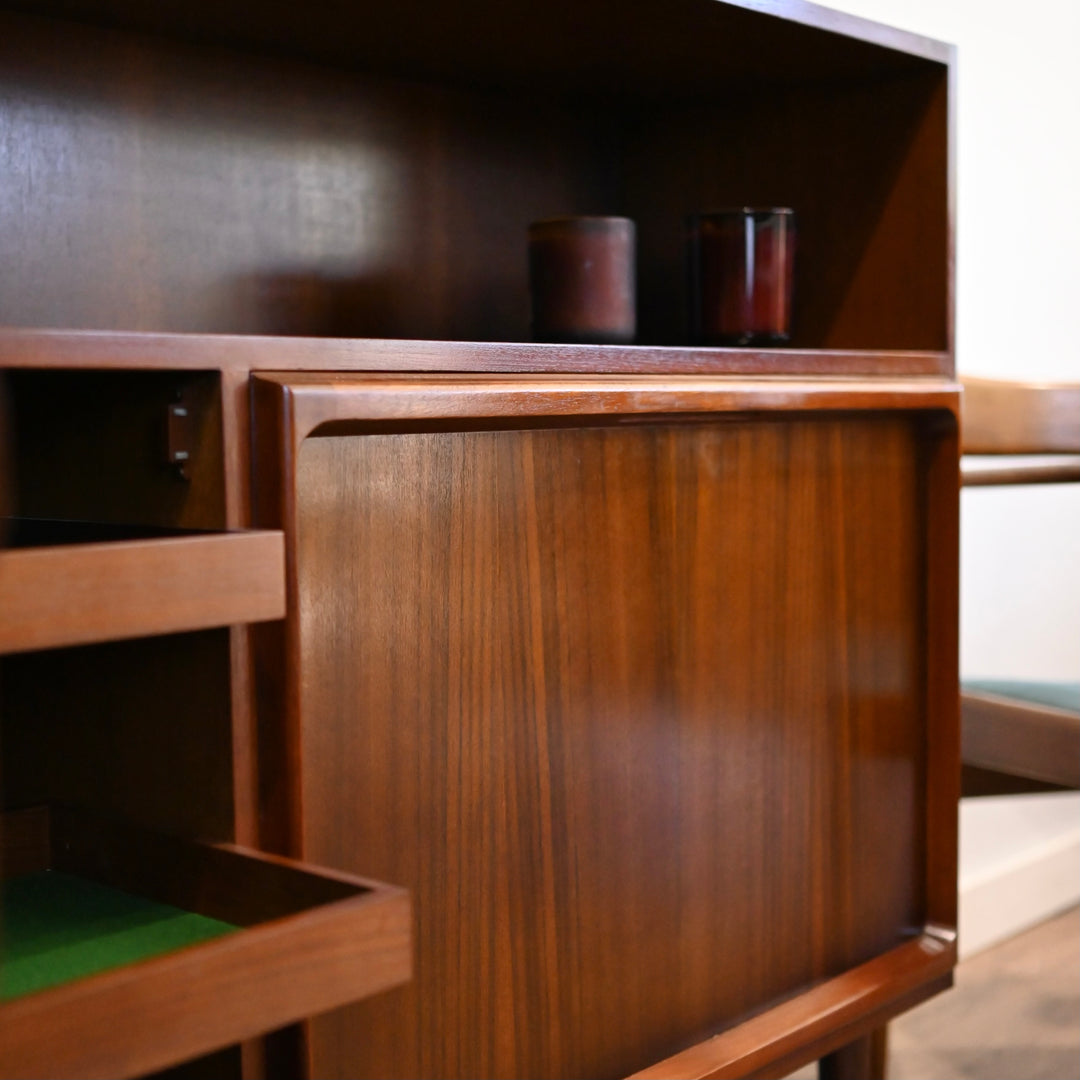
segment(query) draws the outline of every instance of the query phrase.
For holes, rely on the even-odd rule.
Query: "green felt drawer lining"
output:
[[[129,894],[63,873],[47,871],[4,882],[0,891],[0,999],[7,1000],[233,932],[239,927]]]

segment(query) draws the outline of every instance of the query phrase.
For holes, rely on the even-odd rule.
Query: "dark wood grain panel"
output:
[[[260,441],[265,438],[271,460],[266,467],[268,476],[283,466],[290,473],[299,441],[312,434],[349,434],[446,428],[532,427],[539,423],[569,425],[652,422],[665,414],[696,422],[715,414],[797,411],[811,413],[862,410],[866,412],[948,410],[955,404],[956,385],[940,380],[856,380],[678,377],[593,377],[432,375],[423,377],[377,373],[305,373],[256,375],[253,392]],[[279,528],[290,516],[259,518],[261,524]],[[282,423],[289,425],[286,431],[273,430]]]
[[[301,450],[297,475],[303,843],[310,858],[403,881],[417,896],[417,978],[412,987],[313,1025],[313,1071],[318,1075],[623,1075],[791,990],[881,953],[923,922],[925,710],[922,683],[922,527],[916,424],[884,417],[594,429],[376,435],[308,440]]]
[[[2,658],[0,673],[4,692],[2,722],[2,789],[5,807],[22,807],[48,802],[63,802],[115,814],[173,834],[233,840],[230,709],[229,704],[229,630],[222,629],[15,655]]]

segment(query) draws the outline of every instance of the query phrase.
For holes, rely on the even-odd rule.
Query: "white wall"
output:
[[[1022,4],[1000,0],[825,0],[834,8],[955,44],[958,48],[957,149],[957,361],[960,372],[993,376],[1080,380],[1080,2],[1076,0],[1027,0]],[[1056,485],[1025,489],[968,489],[962,496],[961,605],[961,672],[965,674],[1080,680],[1080,485]],[[961,809],[961,943],[987,944],[1053,907],[1080,899],[1080,795],[969,801]]]

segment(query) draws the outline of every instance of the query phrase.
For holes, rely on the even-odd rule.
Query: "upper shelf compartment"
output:
[[[9,262],[20,269],[0,281],[0,323],[29,326],[511,342],[529,340],[525,229],[531,220],[563,214],[622,214],[638,222],[639,342],[648,345],[685,344],[684,216],[728,205],[791,205],[799,220],[793,348],[944,351],[950,348],[949,48],[800,3],[644,2],[415,2],[371,8],[318,2],[302,9],[237,1],[138,5],[127,0],[55,0],[13,6],[78,22],[0,13],[0,110],[19,150],[16,179],[0,193]]]

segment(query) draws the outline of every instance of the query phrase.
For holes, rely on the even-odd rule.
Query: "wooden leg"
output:
[[[820,1059],[818,1072],[819,1080],[885,1080],[887,1049],[887,1028],[884,1026]]]

